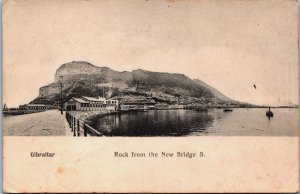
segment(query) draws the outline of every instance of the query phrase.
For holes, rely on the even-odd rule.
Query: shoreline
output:
[[[96,118],[101,118],[110,115],[119,114],[123,114],[133,112],[139,112],[139,110],[114,110],[116,111],[108,110],[103,110],[99,111],[67,111],[70,115],[75,116],[76,119],[79,119],[86,123],[90,123],[89,121]],[[269,108],[267,107],[257,107],[253,108],[235,107],[233,109],[258,109]],[[297,109],[296,107],[272,107],[270,108],[279,109],[288,109],[290,108]],[[188,109],[152,109],[155,110],[190,110]],[[222,109],[224,108],[219,108],[211,107],[207,109]]]
[[[116,115],[125,114],[133,112],[143,112],[145,111],[137,110],[103,110],[97,111],[68,111],[65,113],[70,115],[67,119],[68,124],[71,129],[73,136],[80,136],[86,134],[85,131],[89,131],[86,133],[90,136],[102,136],[105,134],[102,132],[98,131],[97,127],[93,126],[94,121],[110,115]],[[156,110],[190,110],[188,109],[153,109]],[[261,108],[232,108],[235,109],[263,109]],[[290,109],[288,108],[273,108],[276,109]],[[75,128],[77,132],[73,132]],[[217,109],[215,108],[208,108],[211,109]]]

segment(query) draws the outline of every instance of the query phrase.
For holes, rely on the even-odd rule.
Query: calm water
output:
[[[222,135],[253,136],[298,136],[298,109],[272,109],[274,116],[269,119],[265,114],[266,109],[233,109],[233,112],[225,112],[221,109],[209,109],[208,112],[196,112],[192,110],[152,110],[145,112],[125,113],[127,114],[112,115],[101,118],[97,118],[91,121],[91,125],[98,130],[108,136],[183,136]]]

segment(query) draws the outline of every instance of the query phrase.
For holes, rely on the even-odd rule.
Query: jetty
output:
[[[49,110],[41,112],[36,112],[33,114],[24,114],[20,115],[3,117],[3,135],[6,136],[14,135],[15,136],[63,136],[67,134],[67,129],[69,129],[68,125],[64,116],[60,114],[59,110]]]

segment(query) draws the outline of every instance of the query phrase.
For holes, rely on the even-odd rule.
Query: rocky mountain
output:
[[[213,93],[215,97],[219,98],[221,100],[229,102],[238,102],[236,101],[231,99],[226,96],[214,88],[210,86],[204,82],[200,80],[196,79],[194,79],[195,82],[200,85],[207,88],[208,89]]]
[[[39,96],[30,103],[41,103],[49,105],[57,105],[60,101],[60,82],[62,79],[64,101],[68,101],[71,97],[88,96],[103,96],[110,98],[118,99],[122,102],[152,102],[181,103],[190,104],[192,103],[205,104],[209,103],[213,105],[228,103],[238,103],[220,93],[220,92],[199,80],[193,80],[182,74],[177,74],[154,72],[139,69],[131,72],[126,71],[122,72],[115,71],[107,67],[98,67],[83,61],[74,61],[60,66],[55,73],[54,82],[48,85],[41,87],[39,91]]]

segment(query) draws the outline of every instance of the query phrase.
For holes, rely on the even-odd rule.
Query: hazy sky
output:
[[[191,1],[185,0],[174,1],[152,0],[97,1],[45,0],[41,1],[33,0],[16,1],[10,0],[4,4],[3,15],[3,95],[3,100],[9,107],[27,103],[37,97],[40,87],[52,83],[56,69],[63,63],[80,60],[89,62],[97,66],[106,66],[119,71],[131,71],[139,68],[152,71],[176,73],[182,73],[193,79],[197,78],[214,87],[232,99],[257,104],[284,104],[290,101],[298,104],[298,58],[297,41],[298,37],[297,26],[297,1],[291,0],[256,0]],[[258,87],[255,91],[253,84]]]

